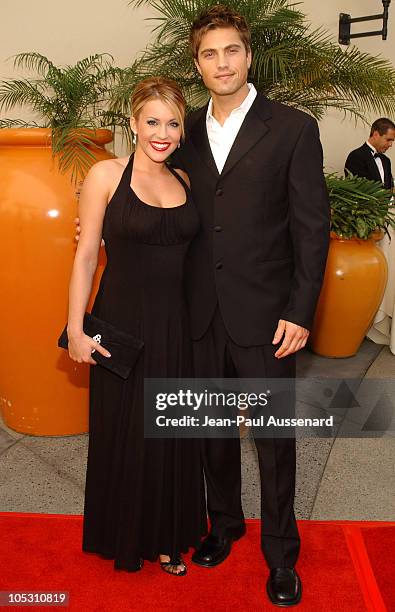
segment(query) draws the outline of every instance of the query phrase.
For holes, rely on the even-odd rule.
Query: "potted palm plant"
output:
[[[111,58],[106,55],[95,55],[63,68],[57,67],[47,58],[37,53],[23,53],[15,57],[15,67],[33,70],[35,77],[0,81],[0,107],[4,112],[26,106],[33,114],[33,122],[4,118],[0,120],[0,166],[2,187],[0,198],[0,258],[8,263],[0,271],[0,283],[7,298],[0,306],[0,333],[3,344],[1,369],[4,377],[2,410],[4,419],[9,426],[24,433],[43,435],[71,434],[86,431],[88,423],[87,400],[88,372],[86,368],[76,366],[56,349],[56,339],[66,317],[68,280],[75,250],[73,222],[77,209],[75,184],[95,161],[112,156],[103,146],[112,141],[112,132],[102,127],[116,124],[117,119],[107,108],[109,86],[117,71],[111,64]],[[96,287],[103,265],[102,260],[96,279]],[[68,384],[69,379],[74,380],[75,385]]]
[[[312,350],[318,354],[329,357],[346,357],[355,355],[372,323],[383,296],[387,280],[387,261],[375,242],[381,239],[390,226],[395,228],[395,208],[392,204],[392,192],[383,188],[381,183],[350,175],[345,178],[330,173],[326,178],[331,206],[331,239],[324,281],[318,304],[310,341]]]
[[[37,78],[23,78],[0,81],[0,111],[7,111],[17,108],[28,108],[38,119],[33,121],[25,121],[18,119],[0,119],[0,128],[34,129],[34,139],[41,137],[45,143],[51,145],[53,154],[57,159],[59,170],[66,173],[70,171],[74,182],[83,177],[95,159],[95,153],[99,146],[112,141],[111,133],[101,128],[109,126],[114,127],[117,123],[117,117],[107,109],[109,93],[109,89],[119,70],[112,66],[112,58],[107,54],[97,54],[80,60],[73,66],[57,67],[47,57],[35,52],[17,54],[14,59],[14,68],[34,71]],[[19,139],[30,136],[28,132],[13,133],[1,131],[2,139],[10,139],[14,136]],[[38,127],[45,131],[37,132]]]

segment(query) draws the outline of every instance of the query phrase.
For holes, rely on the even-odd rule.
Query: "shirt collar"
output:
[[[376,155],[377,151],[367,140],[366,142],[367,146],[368,146],[374,155],[375,153]]]
[[[256,97],[257,93],[255,86],[251,83],[247,83],[249,90],[248,94],[239,107],[233,109],[229,116],[237,113],[241,113],[245,116],[251,107]],[[213,116],[212,112],[213,102],[211,97],[210,99],[207,111],[207,116],[206,114],[207,121],[216,121],[215,117]]]

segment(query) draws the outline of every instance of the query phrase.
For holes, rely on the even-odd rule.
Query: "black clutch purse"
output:
[[[84,333],[91,337],[110,352],[111,357],[106,357],[97,351],[94,351],[93,358],[98,364],[115,373],[125,379],[128,377],[144,345],[143,341],[128,333],[119,330],[109,323],[100,319],[89,313],[85,313],[83,323],[83,329]],[[58,340],[58,347],[68,349],[67,324]]]

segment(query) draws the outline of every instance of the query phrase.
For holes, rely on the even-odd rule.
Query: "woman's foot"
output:
[[[184,576],[187,572],[187,568],[184,562],[181,557],[176,557],[171,559],[168,555],[160,555],[160,563],[161,569],[167,573],[177,576]]]

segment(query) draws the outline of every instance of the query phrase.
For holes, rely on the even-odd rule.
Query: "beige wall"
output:
[[[5,59],[19,52],[37,50],[59,64],[72,63],[90,54],[98,52],[109,52],[114,56],[115,64],[126,66],[139,50],[143,49],[150,36],[150,24],[143,19],[150,14],[148,8],[132,9],[126,0],[70,0],[63,2],[55,0],[1,0],[2,35],[0,41],[0,78],[13,77],[12,64]],[[356,125],[348,116],[344,121],[342,114],[331,110],[321,123],[320,127],[325,156],[326,170],[341,170],[348,151],[360,145],[366,137],[367,129],[364,125]],[[302,6],[314,28],[324,26],[337,38],[339,12],[350,13],[353,17],[382,12],[381,0],[332,0],[328,2],[316,0],[305,0]],[[390,8],[389,39],[384,42],[379,38],[356,39],[355,43],[361,50],[375,54],[381,53],[395,63],[395,1]],[[352,25],[353,31],[379,29],[379,22]]]
[[[58,64],[71,64],[84,57],[99,52],[110,52],[118,65],[127,65],[139,50],[143,49],[149,37],[150,27],[143,19],[150,13],[146,8],[132,9],[128,4],[128,0],[68,0],[64,2],[57,0],[1,0],[1,14],[2,34],[0,38],[0,77],[12,75],[12,62],[5,62],[7,57],[23,51],[37,51],[47,56]]]

